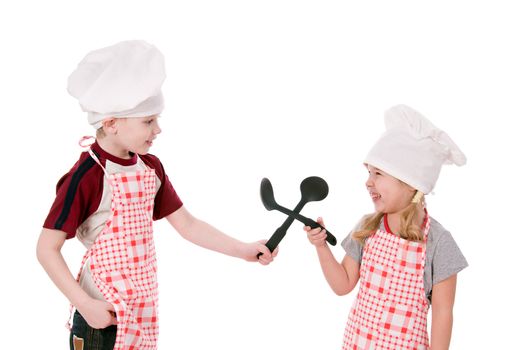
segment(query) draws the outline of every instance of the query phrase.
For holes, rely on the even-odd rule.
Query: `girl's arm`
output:
[[[114,310],[112,305],[106,302],[91,298],[80,286],[71,273],[61,253],[61,249],[65,241],[67,234],[62,231],[43,228],[37,244],[37,258],[53,282],[59,289],[77,309],[92,328],[104,328],[113,324],[117,324],[115,317],[112,313]]]
[[[454,275],[434,285],[432,289],[432,316],[431,339],[431,350],[448,350],[451,337],[453,319],[453,308],[455,296],[457,275]]]
[[[326,231],[319,228],[312,229],[308,226],[304,227],[309,239],[312,244],[315,245],[317,253],[322,270],[327,282],[335,293],[340,296],[345,295],[352,291],[357,283],[359,278],[359,273],[360,267],[359,263],[354,260],[349,256],[345,256],[341,263],[336,260],[331,250],[326,243]],[[318,223],[324,226],[323,220],[319,217]]]
[[[182,237],[195,244],[205,248],[235,257],[242,258],[248,261],[258,261],[265,266],[270,263],[278,252],[277,248],[272,254],[265,245],[265,241],[261,241],[252,243],[245,243],[228,236],[211,225],[194,217],[187,209],[183,206],[166,217],[169,222]],[[261,257],[257,258],[258,253],[262,253]]]

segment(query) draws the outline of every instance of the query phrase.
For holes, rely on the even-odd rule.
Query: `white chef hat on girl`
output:
[[[88,113],[88,122],[97,129],[102,126],[102,120],[111,117],[142,117],[159,114],[164,109],[164,103],[161,88],[165,78],[164,58],[161,52],[151,44],[138,40],[120,42],[111,46],[89,52],[79,64],[75,71],[68,77],[68,92],[79,101],[82,110]]]
[[[364,162],[377,168],[404,182],[425,194],[429,193],[433,190],[443,164],[455,164],[459,166],[466,164],[466,157],[458,147],[445,132],[436,127],[420,113],[405,105],[397,105],[385,111],[385,119],[386,131],[369,152]]]

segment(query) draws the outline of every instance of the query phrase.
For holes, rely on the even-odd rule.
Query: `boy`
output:
[[[244,243],[224,234],[212,226],[192,216],[185,208],[170,182],[159,159],[147,153],[156,137],[161,131],[157,119],[163,108],[161,88],[165,76],[163,55],[153,46],[141,41],[127,41],[88,53],[69,78],[68,89],[70,94],[78,99],[82,109],[88,113],[88,120],[97,130],[95,141],[57,185],[57,196],[45,221],[37,247],[38,259],[52,280],[76,309],[70,336],[70,349],[156,349],[158,336],[156,261],[151,222],[165,217],[184,238],[200,246],[226,254],[267,265],[272,261],[274,256],[262,242]],[[87,248],[78,277],[74,279],[60,252],[63,242],[76,235]]]

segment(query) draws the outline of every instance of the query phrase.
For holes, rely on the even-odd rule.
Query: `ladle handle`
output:
[[[285,227],[282,226],[278,227],[270,238],[265,244],[270,251],[273,252],[279,244],[280,242],[284,237],[287,231],[288,227]]]
[[[324,227],[317,222],[311,219],[307,219],[306,222],[302,222],[306,225],[309,226],[313,229],[314,228],[320,228],[326,230],[326,236],[327,234],[326,240],[328,243],[334,246],[335,246],[337,242],[336,237],[332,234]]]
[[[337,241],[334,235],[329,232],[329,230],[321,225],[317,222],[312,219],[305,217],[302,215],[296,212],[291,211],[283,207],[279,206],[278,205],[276,209],[289,216],[303,223],[304,225],[309,226],[313,229],[314,228],[318,228],[325,229],[327,237],[326,236],[326,241],[330,244],[334,246],[336,245]]]
[[[272,253],[286,234],[288,229],[291,225],[294,220],[293,216],[288,216],[287,218],[280,227],[278,227],[270,238],[265,244]],[[295,213],[298,214],[306,203],[302,199],[297,205],[294,210]],[[258,253],[256,258],[259,258],[263,253]]]

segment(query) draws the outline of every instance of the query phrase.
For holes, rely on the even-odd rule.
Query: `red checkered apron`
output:
[[[429,348],[427,329],[427,315],[429,306],[424,289],[423,278],[426,250],[426,241],[430,225],[427,214],[424,223],[424,242],[416,242],[405,240],[391,233],[380,229],[366,241],[360,269],[360,288],[354,305],[350,311],[344,337],[342,349],[367,350],[379,349],[390,350],[425,350]],[[388,228],[385,215],[385,226]]]
[[[158,294],[156,257],[153,238],[152,221],[153,208],[156,191],[156,175],[153,169],[113,174],[108,174],[103,167],[112,189],[111,214],[107,220],[104,228],[83,258],[82,267],[89,260],[92,278],[104,297],[115,309],[118,322],[116,339],[114,350],[144,350],[157,349],[158,325],[157,312]],[[100,165],[98,158],[89,150],[92,157]]]

